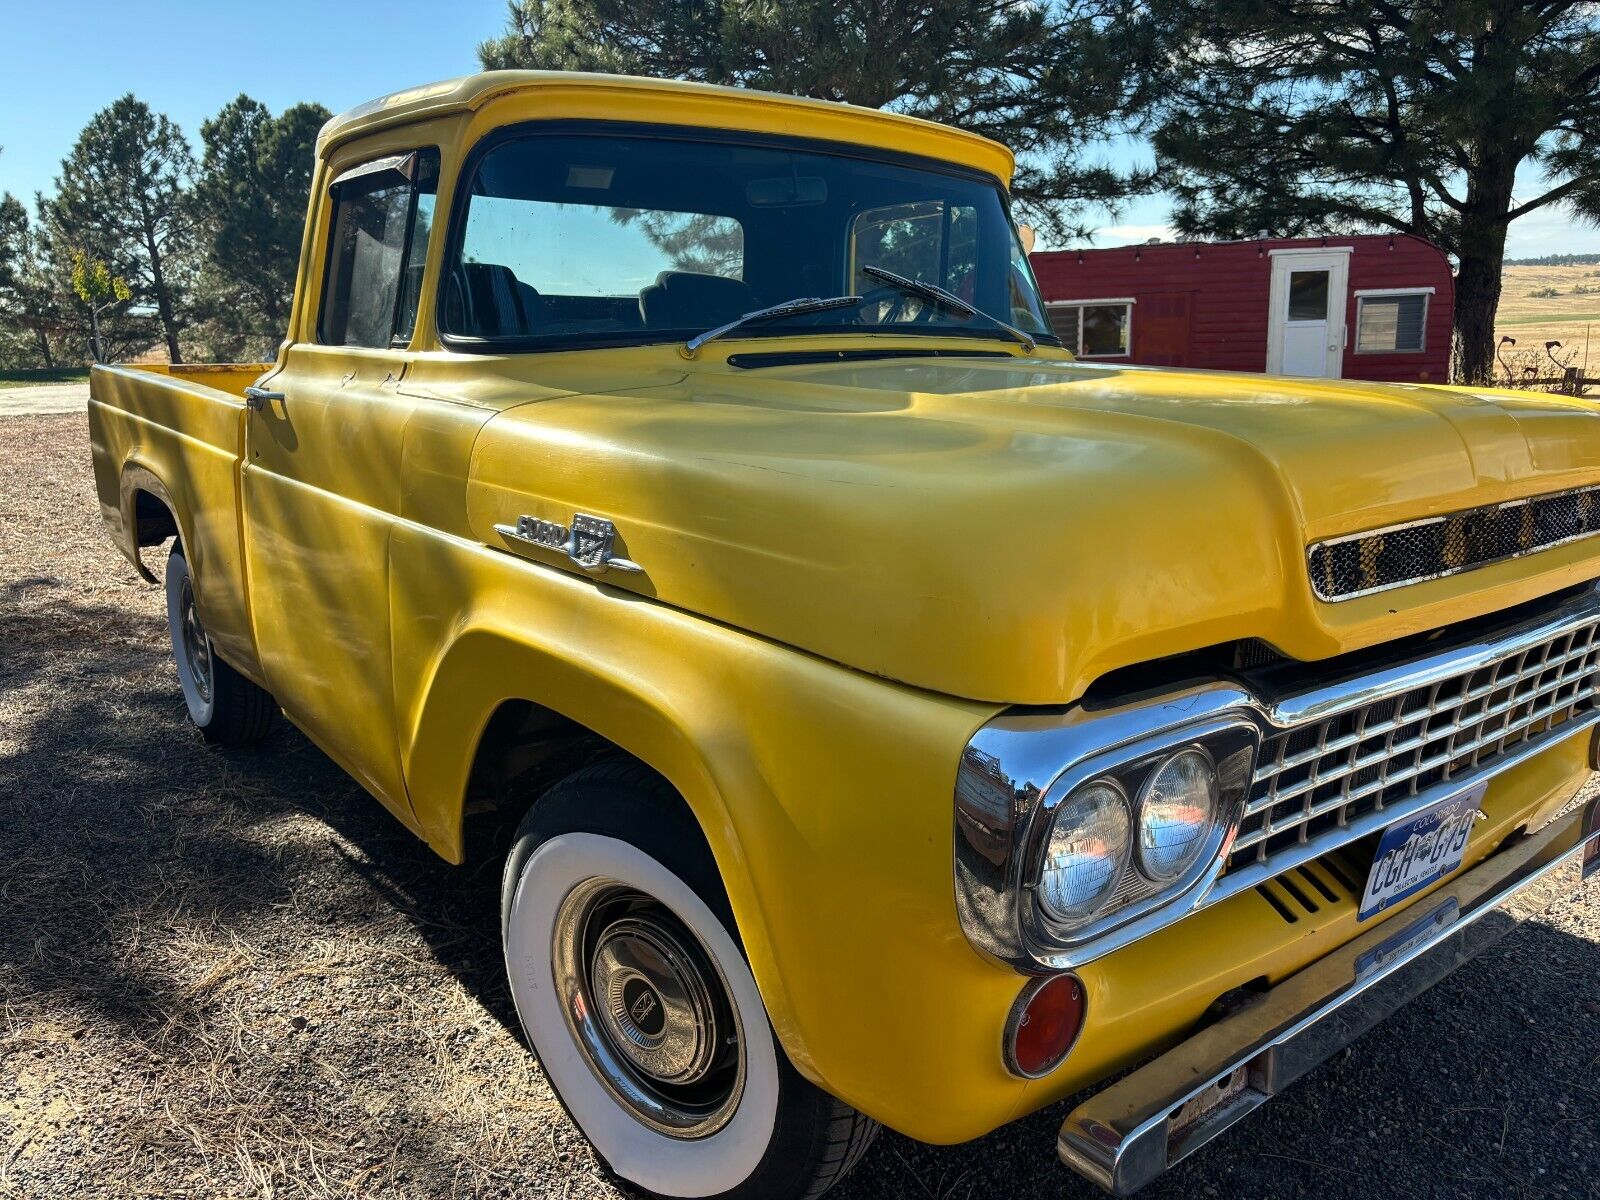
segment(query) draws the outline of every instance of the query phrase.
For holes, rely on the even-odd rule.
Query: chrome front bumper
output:
[[[1129,1195],[1202,1146],[1528,918],[1567,897],[1600,874],[1600,802],[1592,801],[1531,837],[1495,855],[1401,913],[1266,992],[1243,1009],[1211,1025],[1080,1105],[1059,1130],[1058,1150],[1065,1164],[1115,1195]]]

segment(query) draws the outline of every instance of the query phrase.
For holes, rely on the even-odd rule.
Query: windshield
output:
[[[999,187],[991,180],[949,168],[790,147],[629,131],[615,134],[530,133],[497,144],[480,158],[458,217],[442,295],[441,322],[446,337],[504,348],[559,348],[684,340],[759,309],[801,297],[860,295],[861,304],[741,327],[739,338],[805,333],[900,333],[995,338],[994,323],[890,286],[864,268],[874,266],[943,288],[981,311],[1054,344],[1033,276]]]

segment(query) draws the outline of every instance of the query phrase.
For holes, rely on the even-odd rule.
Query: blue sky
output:
[[[317,100],[336,112],[401,87],[475,70],[475,45],[504,25],[504,0],[386,0],[381,4],[334,0],[287,0],[248,4],[233,0],[158,0],[143,4],[97,0],[20,0],[5,16],[6,68],[0,74],[0,190],[31,198],[33,191],[50,189],[61,159],[90,115],[129,90],[175,120],[195,143],[200,123],[243,90],[277,111],[300,100]],[[1516,257],[1569,252],[1600,252],[1600,229],[1577,224],[1564,212],[1543,210],[1513,224],[1507,252]],[[1169,203],[1159,195],[1136,202],[1117,215],[1101,215],[1095,244],[1112,245],[1168,235]],[[1118,142],[1102,152],[1114,163],[1144,153],[1138,146]],[[1531,196],[1538,179],[1526,172],[1518,191]]]

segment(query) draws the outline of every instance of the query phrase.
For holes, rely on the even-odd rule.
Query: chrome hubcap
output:
[[[596,1077],[636,1118],[655,1130],[680,1138],[705,1137],[724,1126],[735,1110],[745,1080],[740,1028],[721,976],[693,933],[666,907],[645,894],[614,881],[595,879],[580,885],[566,897],[557,916],[551,960],[568,1025]]]
[[[212,697],[213,679],[212,655],[209,640],[199,620],[195,606],[191,583],[186,577],[182,584],[180,599],[181,652],[188,667],[191,678],[203,702],[209,703]]]

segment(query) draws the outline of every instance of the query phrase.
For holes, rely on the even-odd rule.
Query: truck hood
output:
[[[1600,574],[1600,537],[1334,605],[1318,601],[1310,589],[1306,546],[1323,538],[1600,481],[1600,408],[1555,396],[1099,366],[1050,360],[925,358],[742,368],[720,361],[687,365],[677,381],[640,390],[558,395],[506,408],[485,425],[474,446],[467,501],[473,537],[554,566],[571,567],[560,554],[519,545],[494,529],[526,515],[565,524],[578,512],[611,519],[618,529],[617,553],[640,564],[642,574],[607,573],[601,580],[702,615],[908,685],[999,703],[1052,704],[1073,700],[1098,676],[1117,668],[1240,639],[1259,638],[1294,658],[1317,659],[1483,614]]]

